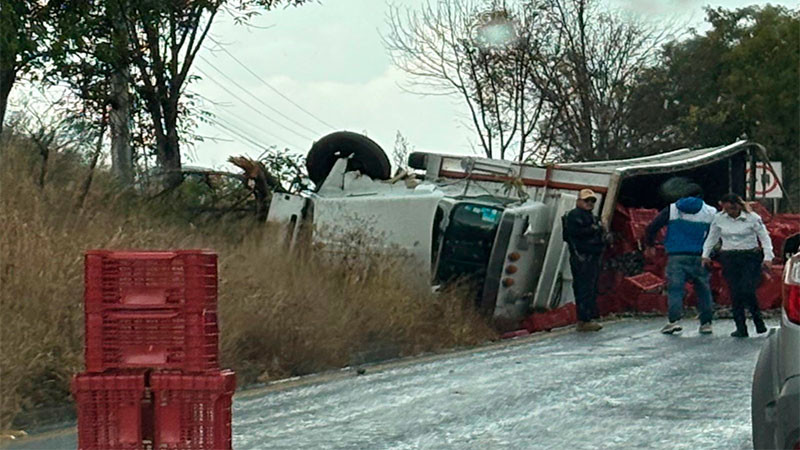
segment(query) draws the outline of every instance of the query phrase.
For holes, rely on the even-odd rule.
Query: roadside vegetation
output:
[[[379,258],[368,260],[349,258],[347,264],[328,263],[314,256],[288,253],[274,231],[251,219],[218,217],[213,219],[189,220],[181,208],[192,200],[185,192],[151,201],[118,189],[109,172],[98,169],[82,207],[76,205],[89,169],[82,152],[51,152],[43,176],[42,160],[33,142],[4,132],[0,170],[0,283],[0,308],[3,312],[0,333],[0,429],[12,428],[16,418],[36,410],[69,405],[69,377],[83,370],[83,252],[92,248],[130,249],[211,248],[219,253],[220,284],[219,295],[222,365],[237,370],[240,386],[372,361],[479,343],[497,337],[494,331],[480,318],[458,292],[446,292],[434,297],[427,289],[406,284],[401,268]]]

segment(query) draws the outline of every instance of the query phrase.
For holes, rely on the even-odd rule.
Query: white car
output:
[[[752,417],[753,444],[755,449],[789,449],[800,450],[800,251],[787,260],[784,270],[783,291],[783,304],[780,328],[771,329],[767,341],[759,356],[753,378],[751,413]]]

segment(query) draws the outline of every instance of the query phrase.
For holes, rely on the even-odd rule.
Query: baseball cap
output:
[[[587,188],[586,189],[582,189],[579,193],[578,198],[582,200],[585,200],[589,198],[593,198],[597,201],[597,196],[593,190]]]

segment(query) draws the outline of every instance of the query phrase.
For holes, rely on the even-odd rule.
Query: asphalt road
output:
[[[569,330],[526,338],[510,344],[417,361],[367,368],[363,376],[349,370],[307,382],[237,395],[234,404],[234,448],[239,449],[274,448],[531,448],[580,449],[635,448],[739,449],[752,448],[750,424],[750,389],[754,367],[764,336],[736,339],[727,336],[735,328],[730,320],[715,321],[714,335],[698,335],[696,321],[683,320],[686,328],[681,335],[667,336],[658,333],[664,318],[626,320],[610,323],[600,333],[582,334]],[[51,434],[16,444],[14,448],[58,449],[75,447],[74,431]],[[776,318],[767,323],[777,327]]]

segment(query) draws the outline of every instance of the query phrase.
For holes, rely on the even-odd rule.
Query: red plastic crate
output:
[[[636,297],[634,305],[634,310],[640,312],[656,312],[666,314],[668,310],[667,302],[667,298],[664,294],[642,292]]]
[[[666,282],[664,279],[650,272],[644,272],[635,276],[625,277],[623,283],[624,289],[642,292],[654,292],[659,290],[665,286]]]
[[[606,316],[610,314],[620,313],[624,310],[624,306],[622,302],[617,295],[613,294],[609,294],[607,295],[599,296],[596,301],[597,312],[600,317]]]
[[[138,374],[111,374],[105,375],[79,374],[72,378],[71,390],[77,404],[78,422],[78,450],[132,449],[140,449],[144,448],[142,420],[143,410],[149,406],[145,400],[145,373]]]
[[[523,325],[529,332],[544,331],[548,331],[554,328],[562,327],[576,323],[577,319],[576,305],[572,302],[561,307],[545,312],[533,314],[523,321]]]
[[[629,208],[628,213],[630,218],[627,226],[626,233],[628,238],[637,241],[644,243],[647,225],[658,215],[659,210],[653,209]],[[666,232],[663,228],[657,236],[657,240],[663,240]]]
[[[186,307],[191,309],[216,308],[217,294],[217,256],[214,252],[201,250],[159,251],[123,251],[91,250],[85,254],[85,308],[87,313],[100,311],[110,308],[119,308]]]
[[[712,297],[715,304],[722,306],[731,306],[732,304],[729,292],[726,285],[725,285],[712,288]]]
[[[651,222],[658,215],[660,211],[658,209],[638,208],[629,208],[628,212],[631,222],[643,223],[645,226]]]
[[[154,448],[160,450],[197,449],[232,449],[231,421],[232,417],[232,398],[235,387],[235,373],[228,370],[219,372],[199,375],[188,375],[176,373],[154,373],[151,377],[150,384],[154,397],[153,403],[155,423]]]
[[[85,363],[88,372],[103,372],[110,369],[149,368],[160,369],[178,369],[190,372],[200,372],[218,369],[218,346],[219,336],[216,311],[187,312],[177,308],[171,309],[161,308],[149,310],[138,309],[134,310],[112,309],[99,312],[86,314],[85,331]]]
[[[698,296],[693,284],[689,282],[684,285],[684,292],[685,294],[683,299],[683,303],[685,307],[697,307],[698,303]],[[713,297],[712,300],[713,303]]]
[[[753,212],[760,216],[762,220],[765,224],[769,223],[772,219],[772,215],[766,207],[759,202],[755,201],[751,202],[747,202]]]
[[[641,311],[639,303],[639,297],[645,293],[650,293],[659,294],[667,283],[664,279],[650,272],[644,272],[635,276],[625,277],[620,285],[619,293],[619,297],[626,309],[637,311]]]
[[[763,271],[759,287],[757,288],[756,295],[760,310],[766,310],[780,307],[782,299],[781,294],[783,283],[783,265],[773,265],[769,276]]]
[[[531,333],[526,329],[518,329],[520,330],[511,331],[503,333],[500,338],[504,340],[507,339],[512,339],[514,338],[527,336]]]

